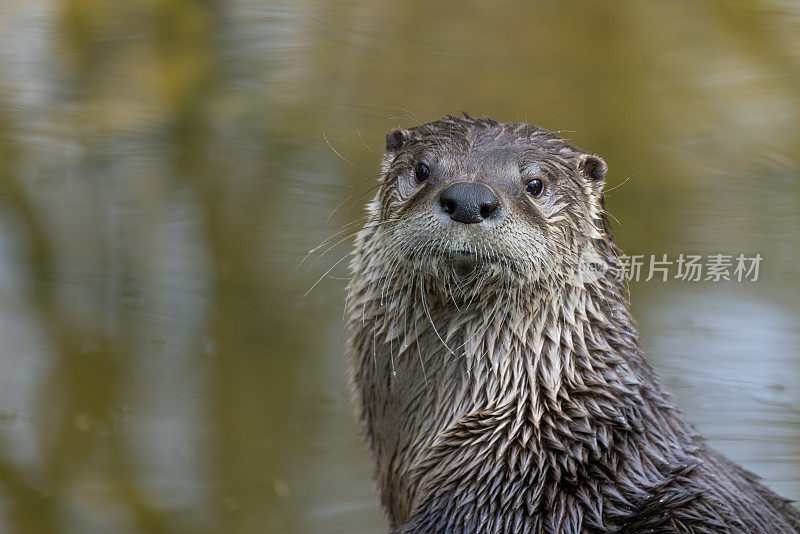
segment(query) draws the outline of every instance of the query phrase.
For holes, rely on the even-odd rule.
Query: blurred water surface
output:
[[[342,317],[346,261],[323,274],[349,251],[350,240],[299,265],[308,250],[358,216],[374,182],[385,131],[464,110],[506,121],[528,121],[556,131],[605,157],[610,167],[608,203],[619,244],[630,254],[762,254],[764,261],[756,283],[631,283],[632,301],[647,354],[691,418],[719,449],[764,477],[769,485],[788,497],[800,499],[800,116],[800,5],[778,0],[738,2],[440,2],[148,0],[3,0],[0,4],[0,532],[379,532],[387,529],[370,480],[371,467],[352,426],[345,369]]]

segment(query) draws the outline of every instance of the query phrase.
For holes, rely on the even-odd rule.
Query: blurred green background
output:
[[[628,254],[762,254],[761,276],[756,283],[632,283],[632,305],[649,359],[714,446],[764,477],[780,494],[800,499],[800,38],[800,4],[786,1],[569,1],[428,2],[201,0],[1,0],[0,5],[0,532],[256,532],[367,533],[387,530],[370,480],[371,466],[351,423],[342,320],[346,262],[339,264],[304,298],[306,291],[350,250],[350,240],[299,265],[307,251],[359,215],[374,183],[385,131],[465,110],[504,121],[527,121],[546,127],[605,157],[610,167],[607,202],[618,242]]]

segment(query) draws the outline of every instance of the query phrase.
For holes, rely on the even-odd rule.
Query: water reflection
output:
[[[714,444],[758,473],[785,495],[800,499],[798,366],[800,199],[797,117],[800,69],[793,24],[800,10],[782,2],[654,5],[631,1],[608,5],[580,1],[543,5],[509,1],[497,6],[425,3],[200,1],[13,0],[0,4],[0,494],[0,521],[7,531],[372,532],[386,529],[369,481],[370,465],[353,431],[344,373],[342,311],[344,262],[322,277],[348,251],[348,240],[298,266],[308,250],[357,217],[374,179],[384,131],[464,109],[504,120],[529,120],[558,131],[607,158],[612,171],[608,204],[620,223],[614,232],[629,253],[761,253],[766,260],[757,284],[634,285],[631,293],[649,353],[688,413]]]

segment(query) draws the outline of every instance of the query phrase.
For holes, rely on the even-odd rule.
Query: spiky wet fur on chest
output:
[[[393,529],[407,533],[440,532],[797,532],[800,528],[797,510],[759,483],[756,477],[708,448],[702,438],[684,420],[642,356],[617,271],[616,248],[606,235],[584,241],[612,267],[592,284],[572,283],[551,269],[513,277],[504,276],[516,266],[498,260],[464,279],[426,251],[424,242],[398,255],[396,224],[382,211],[380,195],[370,207],[371,218],[357,239],[348,298],[351,368],[358,416],[376,463],[376,480]]]

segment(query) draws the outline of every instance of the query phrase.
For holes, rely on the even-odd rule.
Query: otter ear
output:
[[[581,154],[578,163],[578,168],[584,178],[589,181],[598,185],[602,185],[605,180],[608,168],[606,162],[598,156],[591,154]]]
[[[408,130],[396,129],[386,133],[386,153],[396,153],[404,145],[408,138]]]

